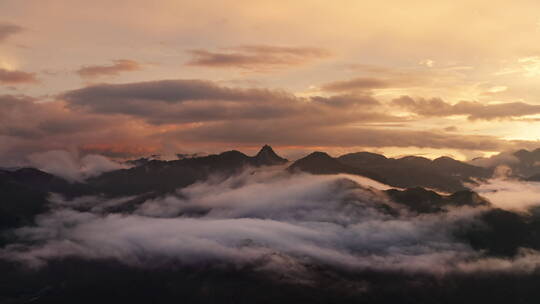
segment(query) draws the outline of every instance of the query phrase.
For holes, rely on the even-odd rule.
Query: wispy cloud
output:
[[[461,101],[455,104],[448,103],[439,98],[425,99],[422,98],[414,99],[408,96],[403,96],[392,101],[393,105],[397,106],[410,111],[413,113],[425,116],[439,117],[461,115],[467,116],[469,120],[474,120],[481,119],[485,120],[502,119],[509,119],[515,117],[540,114],[540,105],[529,104],[522,102],[516,102],[492,104],[470,101]]]
[[[231,48],[226,48],[220,51],[211,51],[200,49],[192,50],[189,52],[193,57],[185,64],[193,66],[200,66],[214,68],[234,68],[262,72],[266,72],[306,64],[318,59],[322,59],[331,56],[330,52],[322,48],[302,47],[285,47],[262,45],[250,45]]]
[[[136,71],[142,69],[141,65],[137,62],[132,60],[124,59],[113,60],[113,64],[109,65],[90,65],[84,66],[77,70],[76,73],[85,78],[92,78],[104,76],[115,76],[123,72],[129,72]]]
[[[1,22],[0,23],[0,43],[4,42],[6,40],[10,37],[14,35],[23,31],[24,31],[24,28],[18,25],[9,23]]]

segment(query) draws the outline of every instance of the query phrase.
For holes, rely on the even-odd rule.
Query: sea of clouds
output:
[[[493,202],[493,207],[455,207],[439,213],[417,214],[392,201],[384,192],[389,187],[366,178],[344,175],[329,175],[291,174],[279,168],[246,169],[240,174],[226,178],[211,178],[179,190],[174,194],[148,200],[126,213],[107,213],[107,207],[120,206],[132,198],[108,199],[100,197],[83,197],[68,201],[57,195],[51,197],[52,210],[37,217],[35,226],[22,227],[11,232],[18,241],[0,249],[0,258],[22,262],[33,267],[43,267],[49,260],[70,257],[89,259],[113,259],[137,267],[161,267],[173,263],[187,265],[252,265],[264,270],[285,272],[294,271],[313,264],[350,270],[411,271],[437,274],[486,271],[532,272],[540,265],[540,253],[524,248],[513,258],[490,257],[457,239],[452,232],[477,222],[479,214],[495,207],[522,211],[540,202],[533,198],[540,190],[540,183],[527,183],[500,178],[476,186],[475,190]]]

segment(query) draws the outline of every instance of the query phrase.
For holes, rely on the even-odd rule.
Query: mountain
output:
[[[85,195],[102,195],[106,197],[133,197],[124,203],[113,208],[109,212],[122,212],[135,208],[146,200],[154,198],[170,193],[199,181],[207,180],[211,176],[218,178],[226,178],[243,170],[247,167],[271,166],[284,164],[288,161],[276,154],[270,146],[264,145],[255,156],[250,156],[235,150],[207,156],[186,158],[170,161],[148,158],[131,168],[111,171],[89,179],[84,183],[72,183],[48,173],[32,168],[25,168],[14,170],[0,170],[0,196],[4,201],[0,207],[0,220],[6,228],[30,223],[36,214],[44,212],[48,208],[47,197],[52,192],[61,194],[68,199]],[[301,171],[316,174],[336,174],[343,173],[364,176],[392,186],[404,188],[415,188],[400,192],[390,191],[389,195],[397,201],[406,202],[413,211],[422,212],[434,212],[448,204],[449,200],[433,192],[416,187],[436,188],[450,192],[465,190],[461,183],[472,177],[486,176],[487,170],[473,166],[448,158],[439,158],[432,161],[426,158],[410,156],[398,159],[388,158],[382,155],[366,152],[353,153],[334,158],[323,152],[314,152],[309,155],[296,161],[286,169],[291,172]]]
[[[288,161],[287,159],[283,158],[276,154],[272,148],[268,145],[264,145],[254,158],[254,163],[259,166],[264,166],[279,165],[287,163]]]
[[[508,166],[511,170],[511,174],[513,177],[533,180],[538,180],[540,176],[540,149],[537,149],[530,151],[523,149],[513,152],[504,152],[489,158],[478,157],[469,162],[474,165],[476,164],[493,170],[500,165]]]
[[[386,181],[382,177],[370,171],[347,165],[323,152],[313,152],[307,156],[294,162],[293,164],[288,167],[288,171],[293,172],[304,171],[313,174],[337,174],[344,173],[365,176],[384,183]]]
[[[35,215],[45,212],[49,209],[48,197],[50,193],[58,193],[69,199],[79,196],[88,195],[104,195],[108,197],[137,196],[109,212],[123,212],[145,201],[176,190],[199,181],[205,180],[211,175],[221,176],[225,178],[242,170],[248,166],[256,167],[278,165],[288,161],[277,155],[270,146],[265,145],[253,158],[235,150],[224,152],[220,154],[169,161],[165,161],[149,158],[142,161],[138,160],[137,165],[129,169],[111,171],[89,179],[84,183],[71,183],[61,178],[34,168],[23,168],[15,170],[0,170],[0,230],[19,226],[32,224]]]
[[[289,168],[290,170],[297,171],[303,171],[314,174],[331,174],[346,173],[350,173],[355,169],[345,165],[335,159],[324,152],[317,152],[312,153],[305,157],[294,162]]]
[[[150,192],[163,193],[173,192],[177,189],[206,179],[211,175],[219,175],[226,177],[239,172],[249,166],[256,167],[278,165],[288,161],[277,155],[270,146],[266,145],[254,156],[248,156],[241,152],[234,150],[208,156],[188,158],[170,161],[152,160],[140,163],[135,167],[107,172],[99,176],[87,180],[90,189],[95,193],[102,193],[108,196],[118,196],[137,195]]]
[[[476,221],[468,224],[457,226],[453,234],[458,239],[462,240],[476,250],[480,250],[489,255],[508,258],[516,255],[521,248],[531,248],[535,250],[540,250],[540,241],[538,237],[540,230],[540,211],[538,207],[531,209],[528,214],[517,213],[497,208],[489,203],[486,199],[474,192],[465,190],[456,192],[450,195],[441,195],[432,191],[417,187],[404,190],[389,189],[385,192],[393,201],[404,206],[411,211],[418,213],[436,213],[443,212],[447,208],[467,206],[472,207],[488,207],[479,212]]]
[[[224,205],[211,203],[204,206],[162,218],[142,215],[135,210],[143,203],[210,177],[225,178],[250,166],[282,165],[288,162],[265,145],[254,157],[234,150],[203,157],[190,157],[172,161],[148,159],[129,169],[112,171],[90,179],[85,183],[72,183],[37,169],[0,170],[0,251],[24,257],[24,263],[0,258],[0,303],[113,303],[171,303],[181,299],[191,303],[448,303],[463,303],[469,300],[480,303],[506,303],[515,301],[516,294],[524,294],[523,303],[533,303],[540,293],[537,288],[540,278],[533,259],[540,248],[540,209],[524,213],[500,210],[473,191],[464,190],[445,195],[417,186],[405,189],[392,189],[381,192],[346,179],[337,179],[318,202],[317,188],[301,186],[309,196],[298,195],[296,191],[278,195],[277,200],[257,202],[250,193],[246,199],[261,209],[259,214],[248,207],[248,213],[232,212],[230,217],[222,218]],[[408,184],[420,183],[431,184],[462,180],[486,174],[486,170],[444,157],[433,160],[412,156],[396,159],[368,152],[352,153],[335,158],[323,152],[314,152],[290,165],[286,170],[325,174],[345,173],[366,176],[382,182]],[[103,194],[107,196],[134,196],[120,199],[121,204],[109,204],[109,200],[95,199],[100,209],[69,203],[62,207],[47,202],[48,192],[58,192],[71,196]],[[478,259],[487,267],[502,265],[504,271],[476,270],[438,272],[447,268],[443,254],[465,265]],[[113,221],[119,221],[110,235],[125,235],[120,228],[128,227],[134,234],[110,239],[112,256],[93,257],[94,252],[110,250],[99,241],[110,229],[96,229]],[[308,239],[309,248],[315,247],[317,256],[288,254],[282,247],[303,246],[297,235]],[[365,257],[368,267],[339,262],[341,250],[352,256]],[[387,267],[401,256],[415,256],[418,251],[422,257],[397,270]],[[287,206],[289,196],[308,202],[282,210],[283,217],[265,217],[260,214],[280,214],[276,206]],[[34,217],[54,209],[71,211],[59,215],[60,219],[44,214],[39,227],[34,227]],[[234,206],[242,191],[230,197],[222,188],[218,195]],[[66,244],[84,244],[89,239],[89,250],[66,250]],[[227,259],[214,259],[214,254],[230,242],[231,250],[225,250]],[[371,267],[373,257],[380,260],[389,259],[382,269]],[[195,237],[176,239],[176,235],[190,235],[190,229],[202,235],[201,241]],[[433,273],[416,267],[426,265],[426,260],[436,266]],[[124,261],[115,257],[123,251],[114,248],[124,248],[130,255]],[[249,231],[248,237],[231,242],[241,230]],[[28,262],[44,262],[31,269],[20,266]],[[277,231],[261,228],[251,229],[250,223],[256,223],[258,227],[279,227]],[[286,246],[272,247],[272,242],[264,242],[267,233],[268,238]],[[176,254],[173,248],[185,247],[189,254]],[[165,224],[165,230],[156,234],[146,233]],[[248,257],[245,264],[236,262],[243,253]],[[272,191],[266,190],[255,194],[265,198]],[[334,240],[329,230],[345,237]],[[26,251],[27,246],[35,246],[34,256]],[[322,240],[323,250],[316,248],[318,237]],[[9,228],[30,226],[15,233]],[[159,233],[165,235],[163,240],[153,241]],[[246,204],[237,204],[238,210],[246,210]],[[237,221],[238,229],[225,226]],[[263,253],[260,258],[251,258],[259,252]],[[201,226],[191,226],[196,221],[201,221]],[[366,242],[347,241],[364,238]],[[331,262],[325,262],[325,256],[331,256]],[[462,253],[468,260],[459,259]],[[478,251],[469,257],[471,250]]]
[[[513,153],[513,156],[517,157],[518,162],[511,162],[507,164],[512,170],[512,174],[527,178],[533,181],[538,181],[540,174],[540,149],[530,151],[522,149]]]
[[[403,190],[391,189],[385,191],[390,198],[394,201],[405,206],[412,211],[419,213],[428,213],[441,212],[444,208],[451,207],[468,206],[473,207],[484,206],[488,206],[491,204],[486,200],[473,191],[465,190],[456,192],[450,195],[442,195],[430,190],[418,187]]]
[[[528,181],[540,182],[540,174],[535,174],[531,176],[525,179]]]
[[[66,190],[70,188],[69,182],[52,175],[36,169],[30,168],[24,168],[13,171],[0,170],[0,230],[19,226],[32,224],[34,216],[44,212],[48,209],[47,204],[47,200],[48,192],[52,190]]]
[[[82,184],[73,182],[73,183],[52,174],[33,168],[22,168],[12,171],[0,170],[0,181],[7,181],[22,184],[34,190],[49,192],[57,192],[76,195],[80,193],[85,186]]]
[[[434,170],[439,172],[443,172],[447,174],[461,178],[482,177],[488,177],[492,174],[491,170],[487,170],[484,168],[468,164],[467,163],[455,160],[449,157],[440,157],[430,162],[429,166],[431,166]]]
[[[473,178],[486,178],[491,176],[491,170],[475,166],[446,157],[442,157],[432,160],[423,157],[409,156],[397,159],[384,157],[384,156],[372,153],[361,152],[342,155],[336,159],[346,165],[369,171],[382,177],[389,185],[402,188],[421,187],[433,188],[449,192],[453,192],[467,189],[463,185],[464,182],[473,183]]]
[[[295,162],[290,166],[290,170],[299,170],[315,174],[323,174],[346,173],[365,176],[395,187],[407,188],[418,187],[424,187],[437,189],[449,192],[464,190],[463,182],[474,183],[473,178],[488,178],[491,174],[491,170],[467,164],[447,157],[443,157],[433,160],[421,157],[411,156],[396,159],[373,153],[365,152],[349,153],[334,159],[324,152],[315,152]]]

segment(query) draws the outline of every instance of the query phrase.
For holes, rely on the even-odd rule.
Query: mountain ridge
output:
[[[316,174],[348,173],[368,177],[394,187],[407,188],[419,187],[432,188],[448,192],[462,191],[467,189],[462,183],[474,183],[476,178],[489,178],[492,174],[491,170],[475,166],[446,157],[441,157],[434,160],[416,156],[408,156],[396,159],[388,158],[383,155],[369,152],[356,152],[342,155],[334,158],[325,153],[325,158],[313,153],[294,162],[288,169],[294,171],[303,171]]]

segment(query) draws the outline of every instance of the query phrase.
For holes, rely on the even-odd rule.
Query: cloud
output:
[[[222,51],[213,52],[201,49],[191,50],[192,59],[186,63],[187,65],[208,67],[215,68],[235,68],[260,72],[265,72],[277,69],[307,64],[317,59],[321,59],[330,56],[330,52],[324,49],[308,47],[285,47],[261,45],[250,45],[231,48],[227,48]]]
[[[56,150],[39,153],[30,154],[28,157],[31,165],[41,170],[58,176],[71,181],[83,182],[85,178],[96,176],[102,173],[109,171],[128,168],[124,165],[113,161],[101,155],[93,155],[91,154],[80,157],[74,153],[61,150]]]
[[[458,72],[449,68],[402,67],[402,68],[383,66],[360,64],[352,64],[347,67],[359,76],[350,79],[328,82],[319,86],[321,90],[334,93],[339,92],[364,92],[373,90],[396,89],[401,89],[405,88],[418,90],[424,88],[439,88],[446,89],[455,85],[459,80],[461,76]]]
[[[536,182],[532,182],[522,181],[504,177],[500,177],[491,179],[474,187],[473,190],[477,192],[484,197],[488,199],[491,203],[500,208],[507,210],[522,212],[527,212],[531,207],[540,206],[540,200],[537,195],[540,191],[540,183]]]
[[[357,126],[346,124],[345,122],[361,121],[365,122],[376,121],[392,118],[370,114],[362,116],[351,113],[352,118],[344,114],[340,117],[330,117],[326,120],[308,119],[292,119],[282,120],[277,124],[273,120],[265,121],[230,121],[194,126],[188,128],[171,132],[169,136],[173,138],[179,138],[186,142],[195,143],[205,141],[224,143],[247,144],[254,144],[262,142],[271,142],[277,145],[286,145],[348,147],[362,146],[369,147],[414,147],[447,148],[488,151],[514,148],[525,143],[521,142],[502,141],[492,136],[455,134],[436,131],[421,131],[396,128],[371,128],[367,126]]]
[[[391,85],[386,81],[381,79],[368,77],[360,77],[354,79],[343,81],[338,81],[325,84],[320,87],[325,91],[338,92],[347,91],[364,90],[377,89],[389,87]]]
[[[213,142],[235,144],[270,142],[281,145],[289,145],[368,146],[373,147],[396,146],[404,147],[408,146],[481,150],[496,150],[510,145],[491,136],[447,134],[437,132],[371,128],[352,124],[372,122],[404,122],[404,118],[394,116],[377,111],[378,101],[369,95],[345,94],[326,97],[318,96],[307,98],[301,98],[287,92],[259,89],[251,89],[223,87],[211,82],[199,80],[166,80],[160,81],[113,85],[96,85],[68,92],[62,96],[71,109],[101,114],[120,114],[142,119],[151,124],[174,124],[201,123],[167,131],[165,135],[170,134],[169,138],[191,143],[202,142]]]
[[[129,265],[144,267],[169,267],[170,263],[186,265],[213,265],[227,263],[237,265],[258,265],[259,268],[282,273],[289,273],[313,264],[350,270],[401,271],[434,274],[485,272],[531,272],[539,266],[539,254],[532,250],[523,250],[516,256],[510,259],[487,257],[454,237],[454,231],[475,223],[486,207],[450,209],[440,213],[419,215],[411,213],[389,200],[384,193],[367,185],[385,186],[362,179],[352,179],[346,175],[315,176],[304,174],[289,174],[281,170],[249,169],[241,174],[227,178],[210,179],[180,190],[178,194],[147,201],[131,214],[103,214],[103,207],[122,204],[122,200],[107,201],[102,198],[87,197],[68,202],[55,198],[53,211],[38,217],[36,226],[19,228],[14,232],[20,243],[11,244],[0,250],[0,258],[25,262],[29,265],[40,266],[50,260],[72,256],[88,259],[114,259]],[[90,212],[75,211],[82,206]]]
[[[318,116],[320,121],[332,116],[343,121],[352,119],[361,120],[370,116],[370,112],[374,119],[385,117],[392,119],[386,115],[372,113],[369,108],[378,105],[378,101],[367,95],[354,95],[350,94],[325,97],[300,98],[290,93],[278,90],[233,88],[220,86],[212,82],[200,80],[165,80],[161,81],[146,82],[116,85],[96,85],[68,92],[62,95],[70,107],[104,114],[123,114],[141,118],[153,124],[201,122],[211,121],[254,120],[262,120],[292,117],[298,118],[302,116],[309,117]],[[361,106],[359,110],[356,106]]]
[[[363,93],[348,93],[325,96],[313,96],[301,97],[284,91],[254,88],[229,87],[202,80],[164,80],[121,84],[99,84],[65,92],[58,96],[59,100],[44,102],[25,96],[3,95],[0,100],[3,106],[0,110],[0,134],[6,143],[0,150],[0,161],[19,159],[28,154],[50,150],[77,150],[86,153],[102,153],[115,157],[139,156],[158,153],[167,146],[169,151],[188,145],[200,151],[202,146],[260,145],[268,142],[278,146],[329,147],[415,147],[444,149],[448,148],[485,151],[508,150],[535,146],[535,142],[502,140],[494,136],[442,132],[438,130],[417,130],[406,128],[411,118],[391,115],[374,96]]]
[[[107,151],[106,147],[110,147],[114,151],[122,151],[122,155],[128,155],[130,151],[137,155],[144,154],[157,146],[156,141],[147,135],[155,131],[145,128],[142,123],[119,117],[109,117],[105,115],[75,112],[65,107],[65,103],[58,101],[41,102],[31,97],[20,95],[0,95],[0,137],[3,144],[0,147],[0,166],[21,166],[28,165],[26,157],[30,154],[51,150],[78,150],[84,155]]]
[[[527,249],[521,249],[515,257],[510,259],[494,258],[495,257],[481,259],[473,262],[460,262],[457,266],[457,268],[466,273],[486,273],[493,272],[506,273],[533,274],[540,266],[540,252],[535,250]]]
[[[101,125],[104,127],[111,127],[109,122],[102,117],[94,115],[84,115],[78,116],[66,110],[63,103],[59,102],[39,102],[39,100],[23,95],[1,95],[0,98],[0,135],[13,136],[36,140],[42,137],[58,135],[66,135],[94,131]]]
[[[0,84],[10,85],[28,83],[34,83],[38,82],[38,81],[34,73],[30,73],[22,71],[10,70],[0,68]]]
[[[337,95],[326,97],[318,96],[314,96],[310,99],[315,102],[324,103],[322,104],[338,107],[361,106],[375,106],[380,104],[380,102],[371,96],[369,95],[340,94],[342,95]]]
[[[112,65],[95,65],[83,66],[75,72],[84,78],[91,78],[103,76],[115,76],[123,72],[137,71],[141,69],[141,65],[137,62],[132,60],[124,59],[117,59],[119,60],[114,60]]]
[[[132,100],[153,101],[162,101],[170,103],[179,103],[191,100],[211,100],[234,101],[265,101],[279,99],[291,99],[294,95],[281,91],[274,91],[263,89],[247,89],[222,87],[213,82],[204,80],[194,79],[189,79],[185,80],[166,80],[142,82],[123,84],[100,84],[66,92],[61,96],[69,101],[71,105],[85,106],[97,108],[110,101],[119,102],[124,102]]]
[[[320,263],[342,268],[369,269],[411,269],[430,272],[444,270],[445,264],[461,255],[461,251],[474,255],[465,245],[453,242],[439,216],[422,218],[394,217],[384,211],[391,202],[381,193],[373,189],[361,187],[351,180],[337,176],[289,175],[281,172],[249,172],[221,181],[210,181],[193,185],[181,191],[180,198],[172,197],[147,202],[133,215],[104,215],[61,208],[37,218],[37,227],[27,227],[16,230],[16,235],[24,240],[33,241],[36,245],[12,245],[1,251],[0,257],[26,261],[38,265],[50,259],[73,256],[95,259],[113,258],[129,264],[144,266],[149,259],[161,264],[174,259],[187,264],[222,262],[237,264],[261,263],[274,253],[289,256],[299,263]],[[457,212],[445,220],[448,225],[462,217],[468,217],[467,212]],[[199,214],[195,218],[188,214]]]
[[[517,59],[517,61],[509,67],[504,68],[496,73],[497,76],[504,75],[521,74],[526,77],[537,77],[540,73],[540,56],[530,56],[528,57],[524,57]]]
[[[538,114],[540,113],[540,105],[534,105],[521,102],[504,103],[496,104],[486,104],[478,102],[462,101],[452,105],[439,98],[426,99],[420,98],[416,100],[408,96],[402,96],[393,100],[392,104],[422,116],[432,116],[439,117],[459,115],[465,115],[471,120],[478,120],[509,119],[513,117],[517,117]]]
[[[24,28],[14,24],[0,22],[0,43],[1,43],[11,36],[21,32],[24,31]]]
[[[498,166],[505,165],[513,165],[517,164],[521,161],[514,155],[515,151],[506,151],[486,158],[482,157],[476,158],[468,162],[473,165],[488,168],[494,168]]]

